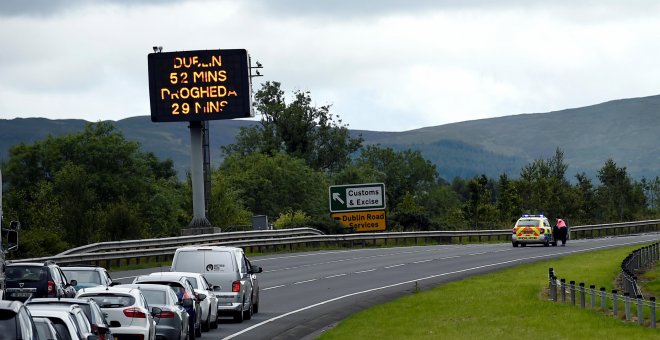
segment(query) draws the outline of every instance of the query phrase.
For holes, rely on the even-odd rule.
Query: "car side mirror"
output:
[[[221,288],[223,287],[216,285],[213,286],[213,291],[220,291],[223,289]]]
[[[253,265],[252,267],[251,265],[251,273],[254,274],[258,273],[262,273],[263,270],[262,269],[260,266]]]
[[[159,323],[160,319],[160,314],[162,311],[162,309],[158,307],[152,307],[151,310],[151,314],[154,319],[155,322],[158,323]]]
[[[77,280],[73,279],[69,281],[69,286],[76,286],[78,284]]]
[[[207,297],[206,294],[201,293],[197,293],[199,294],[195,294],[197,295],[197,299],[198,301],[202,301]]]

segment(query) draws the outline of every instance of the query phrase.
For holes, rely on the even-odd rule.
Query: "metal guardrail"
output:
[[[42,262],[49,259],[61,264],[102,264],[108,268],[113,265],[119,265],[122,259],[128,263],[133,259],[137,263],[141,260],[155,257],[157,261],[172,256],[177,248],[183,246],[202,246],[223,245],[254,249],[260,251],[302,245],[311,247],[328,245],[341,246],[352,246],[356,244],[366,246],[370,242],[375,245],[379,241],[386,243],[404,241],[412,239],[417,244],[419,240],[432,240],[440,242],[450,242],[457,237],[459,243],[466,239],[480,241],[485,238],[489,240],[498,239],[510,240],[511,229],[484,230],[440,231],[365,233],[326,235],[314,228],[299,228],[269,231],[256,231],[195,235],[155,239],[105,242],[79,247],[54,256],[14,260],[10,262]],[[599,236],[610,234],[619,235],[625,233],[660,231],[660,219],[644,221],[570,227],[571,240],[588,233],[592,238],[596,230]]]
[[[635,297],[640,296],[643,298],[641,290],[637,282],[637,278],[636,273],[641,269],[648,268],[660,259],[660,243],[655,243],[648,246],[640,248],[634,251],[625,258],[621,265],[622,271],[621,273],[623,292]]]
[[[172,237],[135,240],[117,241],[96,243],[75,248],[68,250],[57,255],[57,256],[94,253],[98,252],[148,248],[174,246],[210,244],[224,241],[277,238],[294,236],[315,235],[322,235],[322,232],[313,228],[295,228],[292,229],[252,231],[191,235]]]

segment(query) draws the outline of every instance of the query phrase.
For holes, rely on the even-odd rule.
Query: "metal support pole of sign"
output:
[[[585,307],[585,283],[579,283],[580,304],[580,306],[583,310]]]
[[[576,290],[575,281],[570,281],[569,290],[570,288],[570,295],[571,303],[572,305],[576,305]]]
[[[624,292],[624,300],[625,312],[626,320],[629,321],[631,320],[630,301],[630,295],[628,292]]]
[[[637,295],[636,297],[637,301],[637,313],[638,321],[639,325],[643,325],[643,318],[644,320],[643,313],[643,300],[641,295]]]
[[[191,121],[189,126],[191,138],[191,174],[193,197],[193,218],[187,227],[194,228],[212,227],[211,223],[207,220],[205,212],[204,184],[203,167],[202,134],[202,126],[201,122]]]
[[[601,308],[604,312],[605,311],[607,307],[606,298],[606,291],[605,287],[601,287],[600,289],[601,303]]]
[[[618,299],[617,290],[612,290],[613,308],[613,314],[615,318],[618,317]]]
[[[566,303],[566,280],[562,278],[560,281],[561,283],[561,293],[562,303]]]

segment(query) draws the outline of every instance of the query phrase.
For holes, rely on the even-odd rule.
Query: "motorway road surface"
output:
[[[203,333],[202,339],[296,339],[311,338],[339,321],[356,312],[369,307],[421,289],[427,289],[443,283],[462,279],[468,276],[490,272],[524,263],[534,262],[589,251],[660,241],[660,233],[593,239],[569,240],[565,247],[532,246],[513,248],[510,243],[377,248],[309,252],[253,257],[250,262],[263,267],[263,273],[258,275],[261,288],[259,312],[250,320],[235,324],[230,318],[222,319],[218,329]],[[134,276],[167,269],[166,267],[113,273],[113,278],[122,282],[130,282]]]

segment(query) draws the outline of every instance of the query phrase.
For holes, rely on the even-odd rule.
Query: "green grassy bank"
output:
[[[548,267],[554,268],[556,275],[569,281],[584,282],[587,287],[593,283],[597,289],[604,286],[609,293],[615,286],[615,280],[620,270],[621,261],[639,245],[609,250],[580,254],[513,268],[442,285],[431,290],[413,294],[383,305],[379,305],[352,316],[318,337],[322,340],[338,339],[561,339],[660,339],[660,330],[648,328],[607,315],[599,309],[582,309],[578,306],[549,301],[547,289],[548,283]]]

